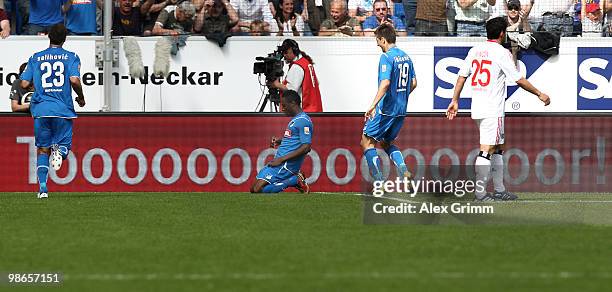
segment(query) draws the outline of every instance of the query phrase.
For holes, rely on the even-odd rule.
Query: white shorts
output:
[[[480,137],[480,145],[497,145],[504,144],[505,139],[504,128],[504,117],[496,117],[498,118],[493,118],[475,119],[479,129]]]

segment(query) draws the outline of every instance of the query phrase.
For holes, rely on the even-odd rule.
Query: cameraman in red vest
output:
[[[322,108],[321,95],[319,89],[319,84],[314,70],[312,58],[300,50],[297,42],[291,39],[287,39],[283,41],[281,48],[285,61],[290,65],[284,80],[282,83],[277,79],[269,84],[270,87],[280,89],[282,99],[282,92],[288,90],[292,90],[297,91],[302,100],[302,107],[304,112],[323,112]]]

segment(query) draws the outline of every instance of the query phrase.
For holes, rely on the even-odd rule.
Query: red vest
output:
[[[302,108],[304,112],[323,112],[322,106],[321,97],[318,80],[315,73],[314,68],[306,58],[302,57],[296,61],[291,63],[289,69],[294,64],[299,66],[303,69],[304,73],[304,77],[301,85],[302,93]],[[286,80],[282,83],[286,84]]]

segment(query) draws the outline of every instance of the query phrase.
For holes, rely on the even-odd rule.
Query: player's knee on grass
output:
[[[250,191],[252,193],[260,193],[262,192],[264,187],[269,183],[265,181],[259,179],[255,181],[255,183],[251,186]]]

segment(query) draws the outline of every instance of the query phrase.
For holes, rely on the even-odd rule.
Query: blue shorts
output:
[[[39,118],[35,118],[34,121],[35,145],[38,147],[48,148],[55,144],[65,147],[68,151],[71,149],[72,139],[73,120],[71,119],[47,117],[43,117]]]
[[[405,116],[400,116],[396,117],[383,115],[377,113],[373,119],[368,119],[365,124],[363,131],[365,135],[374,139],[379,142],[385,141],[386,142],[391,142],[395,140],[400,131],[404,121]]]
[[[292,172],[283,165],[279,166],[271,167],[270,166],[266,166],[257,174],[256,179],[264,180],[270,184],[272,184],[283,181],[297,174]]]

